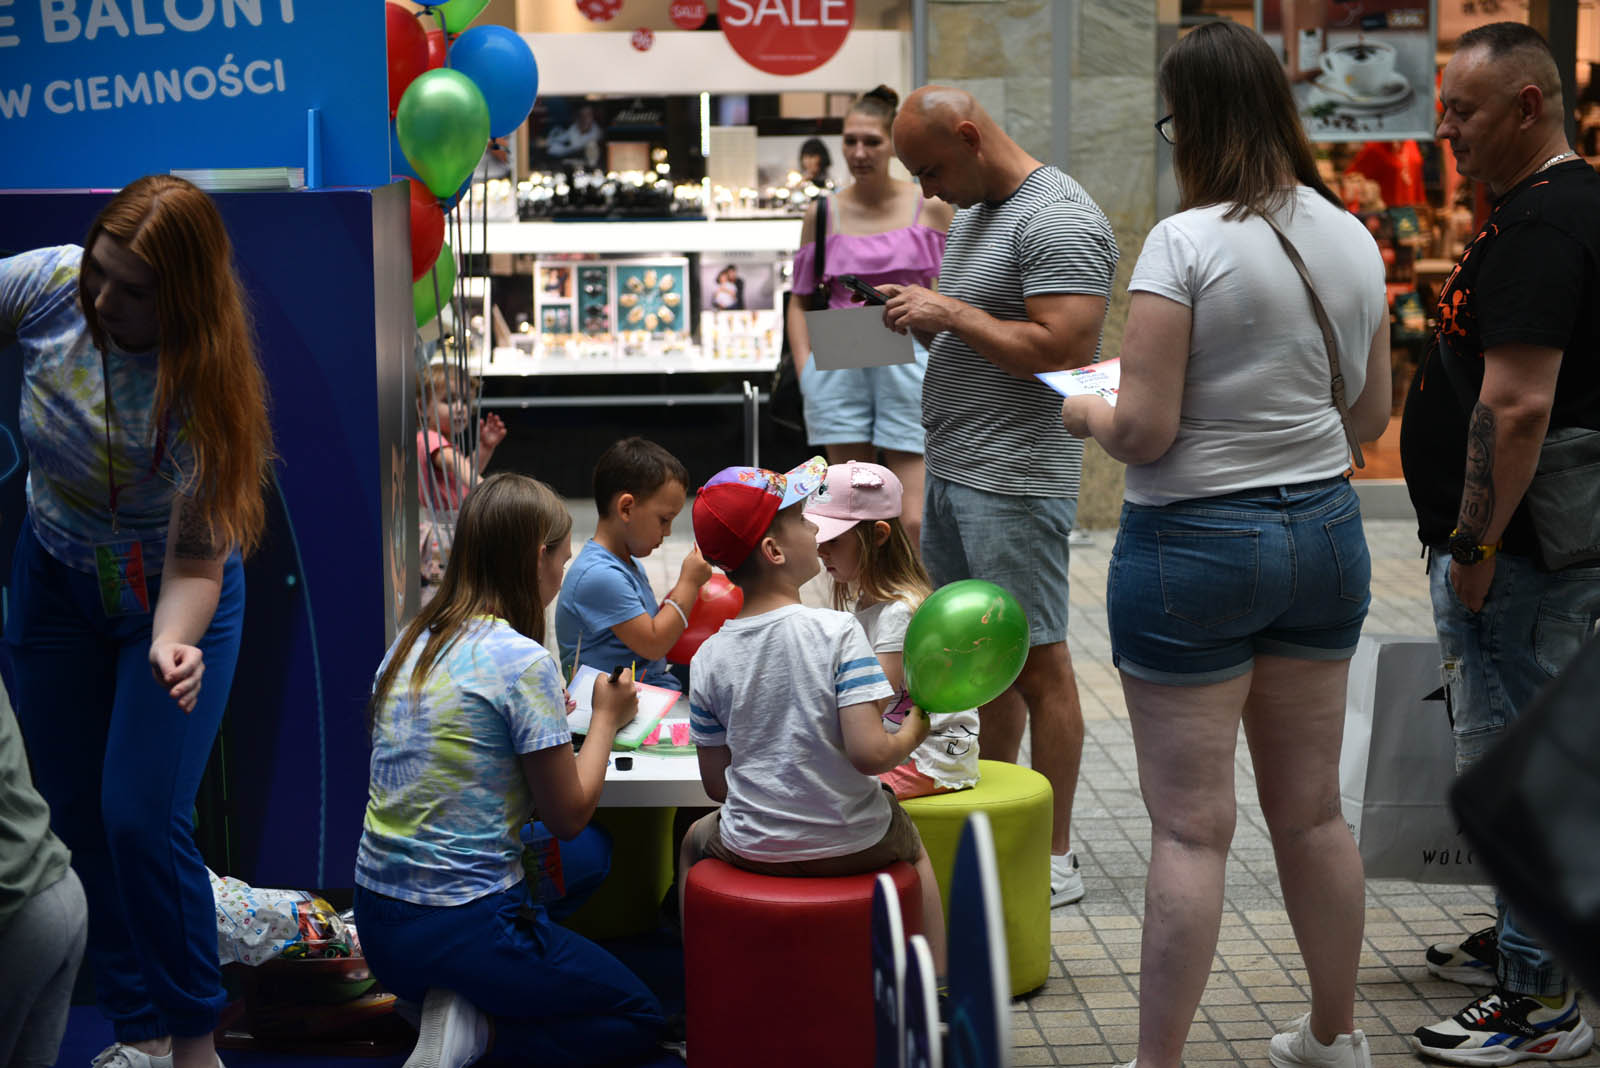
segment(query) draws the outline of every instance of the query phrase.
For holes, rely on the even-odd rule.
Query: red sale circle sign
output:
[[[602,22],[611,20],[621,9],[623,0],[577,0],[577,8],[591,21]]]
[[[676,26],[684,30],[697,30],[705,23],[708,14],[705,0],[673,0],[669,8],[669,16]]]
[[[853,22],[854,0],[720,0],[719,23],[728,42],[740,56],[757,69],[780,76],[799,75],[815,69],[834,56],[845,41]]]
[[[633,48],[641,52],[650,50],[654,42],[654,32],[648,28],[642,27],[632,31],[631,42]]]

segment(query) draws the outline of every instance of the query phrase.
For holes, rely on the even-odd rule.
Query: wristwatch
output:
[[[1465,566],[1473,565],[1492,558],[1499,548],[1499,543],[1492,545],[1476,544],[1476,536],[1455,529],[1451,534],[1448,543],[1449,552],[1456,562]]]

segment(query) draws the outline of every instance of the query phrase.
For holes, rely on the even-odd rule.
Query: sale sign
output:
[[[741,57],[759,70],[781,76],[799,75],[815,69],[834,56],[844,43],[853,22],[854,0],[723,0],[719,6],[719,23],[728,42]]]
[[[669,17],[678,28],[684,30],[697,30],[705,23],[708,14],[705,0],[673,0],[669,8]]]

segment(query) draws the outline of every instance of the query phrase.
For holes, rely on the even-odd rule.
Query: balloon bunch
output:
[[[392,1],[386,3],[388,84],[391,119],[391,161],[395,169],[410,180],[415,321],[422,327],[439,313],[442,295],[452,293],[456,270],[453,252],[444,239],[444,213],[461,201],[490,140],[511,134],[530,114],[538,88],[538,68],[530,48],[516,32],[502,26],[480,26],[461,30],[483,10],[489,0],[452,0],[423,7],[440,25],[426,31],[414,11]]]

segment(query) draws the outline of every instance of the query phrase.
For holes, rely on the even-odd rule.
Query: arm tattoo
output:
[[[210,521],[195,501],[187,500],[179,507],[179,521],[174,548],[176,558],[185,559],[209,560],[216,557],[217,553]]]
[[[1473,410],[1468,430],[1465,481],[1458,521],[1458,529],[1481,539],[1491,523],[1495,507],[1495,496],[1493,478],[1496,420],[1492,410],[1479,401]]]

